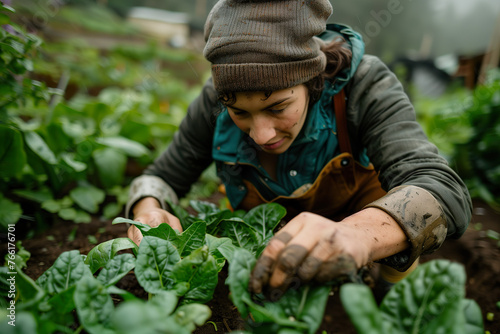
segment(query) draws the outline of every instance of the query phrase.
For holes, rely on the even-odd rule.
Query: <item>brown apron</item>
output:
[[[249,210],[258,205],[271,202],[283,205],[287,210],[286,222],[301,212],[312,212],[333,220],[338,221],[360,210],[366,205],[387,194],[381,187],[378,176],[372,165],[365,167],[354,160],[347,131],[347,125],[345,113],[345,94],[343,90],[334,96],[334,106],[337,125],[337,133],[341,154],[332,159],[322,170],[313,184],[307,184],[299,188],[291,196],[279,196],[270,201],[266,200],[248,180],[243,181],[248,190],[246,195],[237,209]]]

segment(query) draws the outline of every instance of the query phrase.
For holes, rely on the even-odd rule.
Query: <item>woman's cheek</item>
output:
[[[245,121],[240,120],[237,118],[230,115],[231,119],[232,119],[234,124],[241,130],[246,133],[248,133],[248,127]]]
[[[301,116],[299,112],[296,112],[292,113],[290,117],[289,117],[282,123],[283,127],[283,129],[289,130],[293,130],[299,125],[300,121],[300,116]]]

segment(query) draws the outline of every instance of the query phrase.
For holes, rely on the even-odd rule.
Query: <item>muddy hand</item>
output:
[[[337,223],[313,213],[302,213],[293,219],[271,239],[255,266],[252,272],[249,285],[250,290],[255,293],[267,292],[271,299],[278,298],[289,287],[313,280],[320,282],[325,282],[341,276],[355,273],[360,267],[368,262],[370,257],[368,248],[358,239],[361,233],[351,226]]]

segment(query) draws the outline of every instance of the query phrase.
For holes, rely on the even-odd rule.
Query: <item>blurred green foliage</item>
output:
[[[64,31],[77,30],[82,33],[87,32],[95,32],[105,34],[125,36],[138,33],[137,28],[123,20],[117,13],[105,6],[100,5],[93,1],[45,1],[17,0],[14,5],[19,16],[25,16],[23,21],[29,25],[34,25],[41,29],[45,25],[49,25],[53,28],[60,28]],[[70,2],[72,6],[67,6]]]
[[[9,25],[0,30],[1,37],[0,71],[2,96],[0,106],[0,140],[5,144],[0,149],[0,203],[0,230],[19,221],[29,224],[32,230],[51,222],[54,213],[64,220],[89,223],[94,215],[112,218],[120,214],[127,199],[127,187],[131,180],[167,146],[184,115],[188,104],[197,95],[206,76],[204,64],[194,64],[201,57],[185,51],[161,49],[152,42],[135,48],[119,47],[104,51],[89,46],[80,41],[68,43],[42,43],[41,39],[27,32],[9,20],[14,9],[2,5],[2,23]],[[182,69],[181,61],[194,63],[184,65],[190,70],[179,78],[174,70]],[[59,84],[60,89],[48,88],[42,81],[53,86]]]
[[[442,155],[446,157],[450,164],[465,181],[473,197],[481,199],[500,211],[500,74],[500,70],[492,70],[485,84],[476,87],[474,91],[458,88],[438,99],[430,99],[422,97],[415,97],[414,102],[418,118],[430,140],[438,146]]]

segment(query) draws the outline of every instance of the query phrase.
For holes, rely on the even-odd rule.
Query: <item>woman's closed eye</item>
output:
[[[237,116],[244,116],[248,114],[248,112],[241,110],[239,110],[231,109],[233,114]]]
[[[283,108],[278,108],[268,109],[268,111],[275,115],[278,114],[282,113],[286,108],[287,107],[281,107]]]

